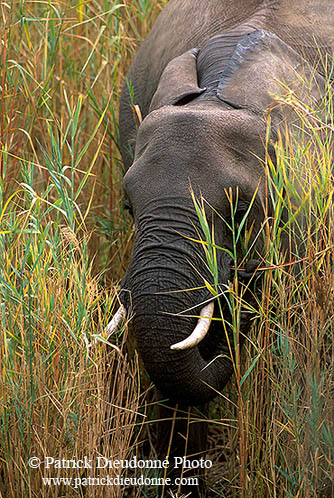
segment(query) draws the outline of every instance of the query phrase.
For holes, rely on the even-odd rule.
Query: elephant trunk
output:
[[[173,350],[171,346],[184,341],[196,328],[200,311],[211,297],[204,284],[203,278],[210,282],[209,276],[205,274],[205,265],[199,256],[195,254],[190,242],[183,241],[183,250],[174,243],[168,245],[168,249],[162,250],[160,243],[151,245],[150,250],[142,250],[142,244],[135,244],[132,261],[127,273],[127,285],[131,292],[133,315],[131,322],[140,355],[153,382],[165,396],[178,403],[193,405],[205,403],[216,396],[230,378],[233,368],[229,350],[226,344],[225,332],[221,326],[219,340],[214,336],[210,337],[211,327],[205,340],[207,348],[215,352],[213,358],[203,357],[200,344],[189,349]],[[229,264],[225,269],[225,283],[229,276]],[[216,344],[209,344],[213,339]]]

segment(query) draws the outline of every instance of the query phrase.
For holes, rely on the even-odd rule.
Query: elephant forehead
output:
[[[135,160],[124,179],[124,188],[130,197],[139,199],[141,203],[153,197],[157,198],[166,194],[166,190],[172,190],[175,195],[185,195],[189,190],[189,182],[196,192],[200,191],[211,203],[218,205],[226,188],[238,186],[242,191],[252,196],[264,174],[263,164],[259,158],[265,154],[261,134],[266,132],[263,120],[255,117],[246,111],[226,111],[189,109],[183,110],[165,109],[152,112],[153,116],[143,122],[137,141]]]
[[[203,152],[207,149],[209,151],[221,151],[225,148],[232,147],[242,153],[252,152],[258,153],[259,149],[263,149],[263,143],[265,136],[266,128],[264,119],[246,110],[237,110],[225,109],[221,106],[212,105],[205,103],[200,105],[181,108],[168,106],[153,112],[145,119],[138,131],[136,151],[136,158],[143,154],[149,145],[166,150],[178,147],[181,153],[189,149]]]

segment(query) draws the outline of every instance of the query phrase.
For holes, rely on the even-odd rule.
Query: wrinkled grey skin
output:
[[[272,104],[272,93],[282,92],[276,80],[285,80],[292,85],[298,95],[305,98],[305,89],[296,87],[294,68],[310,74],[302,55],[311,65],[318,61],[319,55],[314,40],[314,22],[324,14],[328,15],[330,2],[294,2],[294,11],[285,6],[285,2],[235,1],[215,1],[205,2],[180,0],[170,2],[162,12],[131,66],[128,76],[134,91],[134,103],[140,107],[144,120],[137,131],[126,85],[123,91],[120,112],[120,130],[124,162],[128,170],[124,179],[124,190],[132,209],[136,228],[135,242],[131,261],[123,286],[130,291],[135,335],[145,364],[152,378],[165,395],[194,404],[205,402],[215,395],[214,389],[220,391],[230,376],[231,366],[226,358],[220,358],[203,370],[209,361],[218,354],[228,352],[220,333],[212,345],[208,339],[202,352],[200,346],[184,352],[171,351],[170,346],[188,336],[197,320],[176,315],[208,300],[210,296],[207,290],[180,293],[167,293],[203,286],[203,278],[213,281],[202,261],[203,255],[198,245],[190,240],[198,238],[195,227],[199,226],[189,191],[189,181],[197,194],[201,192],[205,199],[227,218],[230,209],[224,191],[230,187],[239,189],[239,207],[242,215],[262,178],[251,217],[260,225],[266,200],[263,164],[266,123],[264,116]],[[231,237],[221,220],[215,217],[216,244],[231,249]],[[230,260],[223,251],[220,255],[220,282],[226,284],[230,276]],[[276,108],[271,113],[274,131],[284,119],[293,119],[288,109]],[[317,33],[317,44],[329,52],[332,41],[323,29]],[[312,92],[315,99],[319,98],[318,86],[324,84],[317,74],[313,82]],[[134,161],[126,153],[132,145],[132,135],[136,143]],[[161,77],[162,71],[175,56],[182,56],[174,61]]]
[[[196,347],[185,351],[172,351],[169,346],[184,339],[192,332],[197,320],[189,315],[198,315],[201,305],[213,298],[204,284],[205,280],[212,283],[212,277],[204,262],[204,253],[195,241],[201,231],[189,190],[190,183],[196,195],[201,194],[216,211],[228,219],[230,210],[225,191],[230,188],[239,192],[237,218],[243,216],[257,188],[256,199],[249,216],[256,234],[264,218],[264,209],[267,205],[263,161],[265,151],[266,117],[270,111],[272,126],[271,142],[275,141],[279,127],[296,119],[289,107],[278,104],[273,95],[285,95],[279,80],[289,84],[300,98],[313,105],[321,99],[325,86],[322,76],[326,71],[326,63],[319,63],[319,46],[323,55],[332,52],[334,15],[332,1],[308,1],[210,0],[175,0],[168,3],[138,53],[128,73],[128,79],[133,89],[134,103],[138,105],[144,119],[139,128],[132,111],[127,84],[123,89],[120,111],[120,131],[123,159],[127,171],[124,178],[124,191],[135,221],[135,239],[131,261],[122,285],[121,299],[133,315],[131,322],[139,351],[150,376],[164,397],[185,406],[205,404],[223,389],[233,370],[225,334],[214,321],[206,339]],[[215,239],[217,246],[232,249],[232,235],[219,217],[214,215]],[[222,287],[232,279],[231,269],[232,261],[225,251],[219,251],[219,279]],[[312,81],[308,90],[295,75],[297,71]],[[241,323],[241,331],[246,335],[250,325],[245,315]],[[310,70],[317,63],[317,71]],[[326,25],[321,24],[325,15]]]

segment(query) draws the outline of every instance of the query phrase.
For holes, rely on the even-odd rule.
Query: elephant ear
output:
[[[160,108],[167,105],[179,105],[184,102],[196,97],[205,91],[205,87],[204,89],[199,88],[197,77],[197,56],[200,49],[192,49],[177,57],[170,61],[164,70],[161,76],[158,87],[152,99],[149,112]]]
[[[271,117],[280,121],[291,114],[291,106],[284,105],[287,95],[293,96],[312,108],[320,101],[325,94],[326,88],[326,83],[324,78],[290,47],[274,34],[264,30],[257,30],[243,38],[238,44],[218,85],[217,94],[218,98],[236,108],[244,108],[260,114],[271,109]]]

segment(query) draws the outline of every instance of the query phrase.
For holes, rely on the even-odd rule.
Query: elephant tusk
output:
[[[103,341],[108,341],[111,336],[116,330],[119,325],[125,317],[126,315],[126,308],[122,305],[121,305],[118,310],[115,314],[113,318],[105,328],[104,331],[108,333],[108,337],[105,339],[102,334],[95,335],[93,336],[94,338],[91,343],[88,344],[88,348],[92,348],[98,341],[100,337]]]
[[[191,335],[184,340],[171,346],[170,349],[175,350],[183,350],[188,349],[193,347],[203,340],[207,333],[209,329],[214,309],[214,303],[210,302],[209,304],[202,308],[198,322],[194,330]]]
[[[121,305],[110,322],[109,323],[105,328],[105,333],[106,331],[109,335],[108,334],[108,339],[115,331],[126,315],[126,310],[124,306],[125,305]]]

